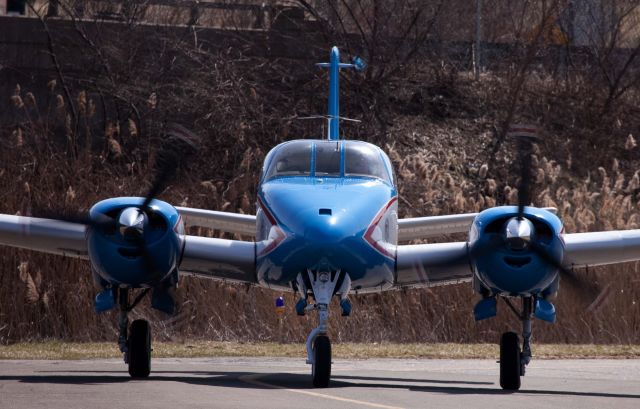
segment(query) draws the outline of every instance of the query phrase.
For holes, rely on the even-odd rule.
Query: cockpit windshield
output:
[[[337,177],[341,175],[341,171],[340,167],[341,163],[341,143],[337,141],[316,141],[315,158],[315,175],[319,177],[326,176],[335,176]]]
[[[309,176],[311,173],[311,165],[312,141],[294,141],[286,144],[276,149],[274,158],[270,161],[270,165],[266,175],[266,179],[282,176]]]
[[[267,168],[265,174],[265,181],[277,177],[298,176],[331,177],[353,177],[376,178],[393,185],[390,174],[390,165],[388,160],[379,148],[366,142],[350,141],[301,140],[286,143],[276,148],[272,152],[273,157],[267,161]]]
[[[379,150],[368,144],[360,143],[347,143],[345,153],[345,176],[366,177],[373,177],[381,179],[385,181],[390,182],[387,171]]]

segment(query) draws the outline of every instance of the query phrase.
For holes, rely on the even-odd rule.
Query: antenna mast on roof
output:
[[[316,65],[325,68],[329,68],[329,86],[328,109],[328,130],[327,135],[329,140],[339,140],[339,122],[340,118],[339,113],[339,68],[354,68],[358,71],[364,70],[366,64],[359,57],[355,57],[352,63],[340,63],[340,55],[338,47],[334,46],[330,52],[330,63],[319,63]]]

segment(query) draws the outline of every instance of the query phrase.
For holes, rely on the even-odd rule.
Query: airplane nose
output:
[[[349,235],[342,223],[342,218],[339,211],[337,215],[333,209],[321,209],[314,209],[304,213],[304,236],[306,240],[321,244],[333,244],[338,243]]]

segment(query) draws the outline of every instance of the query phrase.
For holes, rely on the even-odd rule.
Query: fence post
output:
[[[482,0],[476,0],[477,9],[476,10],[476,16],[475,23],[476,27],[475,38],[474,61],[474,65],[475,79],[477,82],[480,78],[481,66],[481,24],[482,4]]]
[[[189,21],[187,25],[189,26],[193,26],[198,25],[199,17],[200,19],[200,14],[199,1],[197,0],[192,3],[192,4],[190,8],[190,17]]]
[[[59,0],[50,0],[48,4],[47,12],[46,16],[49,17],[58,17],[59,13]]]

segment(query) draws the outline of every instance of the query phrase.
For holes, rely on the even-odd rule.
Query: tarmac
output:
[[[155,359],[152,363],[152,375],[146,380],[130,380],[124,363],[118,360],[40,361],[12,360],[0,361],[0,409],[39,408],[55,409],[182,408],[266,408],[290,409],[313,408],[538,408],[635,408],[640,408],[640,360],[534,360],[529,366],[520,391],[514,393],[502,391],[498,383],[498,364],[491,360],[427,360],[403,359],[333,360],[331,387],[324,389],[311,388],[310,368],[302,359],[280,358],[208,358],[204,359]]]

